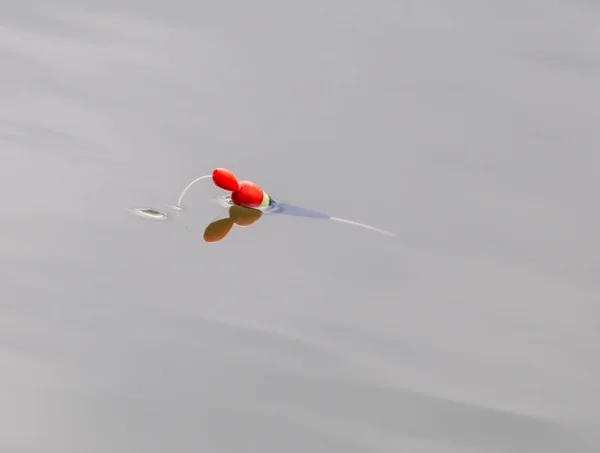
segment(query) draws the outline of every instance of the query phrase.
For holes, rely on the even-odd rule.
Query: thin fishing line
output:
[[[365,228],[374,231],[390,236],[396,236],[395,234],[378,228],[360,223],[353,221],[340,218],[332,217],[330,217],[330,220],[332,220],[356,226]]]
[[[181,209],[181,203],[183,198],[185,194],[189,189],[189,188],[197,182],[204,179],[209,178],[213,175],[207,175],[197,178],[190,183],[188,185],[183,191],[176,206]]]

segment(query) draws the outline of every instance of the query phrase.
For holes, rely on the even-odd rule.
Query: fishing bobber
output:
[[[214,183],[219,187],[225,190],[233,192],[239,189],[239,184],[236,178],[230,170],[223,168],[217,168],[213,170],[212,177]]]
[[[242,181],[238,182],[236,178],[231,171],[223,168],[218,168],[213,171],[212,177],[214,182],[218,187],[231,192],[231,201],[237,205],[249,208],[258,208],[267,207],[270,202],[270,197],[257,185],[250,181]]]

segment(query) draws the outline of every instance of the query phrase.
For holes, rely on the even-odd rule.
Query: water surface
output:
[[[582,453],[600,451],[599,272],[599,191],[600,11],[594,2],[531,1],[309,2],[81,2],[28,0],[2,3],[0,26],[0,132],[3,218],[1,240],[3,302],[0,306],[0,451],[9,453],[272,452]],[[394,231],[393,239],[347,225],[286,216],[266,216],[247,228],[234,228],[220,243],[205,243],[202,230],[220,214],[215,188],[199,183],[186,196],[186,221],[170,209],[189,180],[222,166],[258,183],[271,195],[305,207]],[[170,216],[164,223],[132,215],[130,208],[154,209]]]

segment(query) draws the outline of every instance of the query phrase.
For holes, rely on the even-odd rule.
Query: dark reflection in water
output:
[[[206,227],[203,237],[206,242],[216,242],[220,241],[226,237],[233,227],[235,225],[242,227],[246,227],[254,224],[262,217],[263,213],[259,210],[246,208],[240,206],[234,205],[229,208],[229,217],[214,221]]]

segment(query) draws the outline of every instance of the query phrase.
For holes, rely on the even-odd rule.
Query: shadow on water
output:
[[[220,241],[226,237],[234,226],[246,227],[254,224],[262,217],[263,213],[258,210],[246,208],[234,205],[230,207],[228,212],[229,216],[226,218],[215,220],[208,225],[204,231],[203,237],[206,242],[216,242]]]

